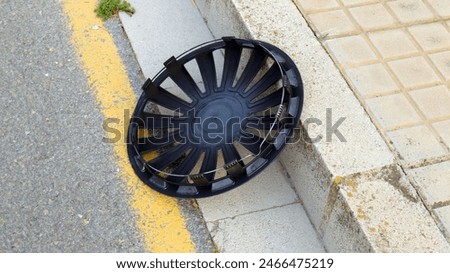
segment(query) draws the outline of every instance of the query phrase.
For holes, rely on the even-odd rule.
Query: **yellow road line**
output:
[[[69,19],[72,30],[72,41],[79,56],[90,85],[94,91],[105,118],[115,118],[121,121],[116,127],[125,137],[124,126],[124,109],[133,109],[136,100],[123,64],[118,54],[117,49],[112,38],[104,28],[101,19],[97,18],[94,12],[97,0],[68,0],[63,2],[63,8]],[[134,173],[128,161],[125,139],[113,144],[114,151],[117,159],[117,164],[121,170],[120,176],[126,183],[130,198],[129,203],[135,213],[138,230],[142,233],[147,251],[156,252],[194,252],[195,248],[188,231],[176,200],[157,193],[150,189],[141,182]]]

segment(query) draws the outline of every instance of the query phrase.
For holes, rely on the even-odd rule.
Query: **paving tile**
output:
[[[303,208],[298,202],[290,205],[252,213],[235,217],[231,219],[225,219],[210,223],[209,221],[208,226],[214,241],[217,245],[220,252],[231,252],[235,253],[256,252],[288,252],[292,253],[315,252],[325,252]]]
[[[422,197],[424,197],[427,204],[432,206],[440,203],[441,202],[450,201],[450,161],[446,161],[441,163],[425,166],[420,168],[412,169],[408,172],[413,178],[420,192]]]
[[[414,25],[408,28],[411,33],[421,46],[425,50],[433,50],[445,48],[450,48],[450,34],[444,26],[440,23],[433,23],[429,24]]]
[[[450,206],[446,206],[444,207],[438,208],[434,210],[436,214],[441,222],[446,231],[447,235],[447,240],[450,240]]]
[[[432,6],[436,13],[445,18],[448,17],[450,17],[450,0],[427,0],[430,5]]]
[[[433,14],[425,5],[421,0],[400,0],[398,1],[394,1],[386,2],[389,6],[394,12],[398,18],[402,23],[413,23],[431,19],[433,19]]]
[[[349,36],[341,38],[329,40],[326,43],[327,46],[332,53],[336,59],[341,65],[356,64],[367,61],[371,61],[376,60],[376,56],[367,44],[365,40],[360,36]]]
[[[347,69],[346,72],[356,90],[360,95],[364,96],[394,91],[398,89],[398,88],[394,81],[382,64],[373,64],[371,65],[363,66],[355,68]]]
[[[288,180],[284,175],[284,171],[280,163],[277,161],[271,164],[268,168],[254,179],[236,189],[221,195],[199,199],[198,203],[201,208],[204,217],[206,221],[214,221],[218,219],[228,218],[247,213],[270,208],[276,206],[280,206],[292,203],[297,201],[297,197]]]
[[[424,59],[423,57],[413,57],[389,62],[388,64],[391,68],[402,84],[406,87],[412,87],[424,84],[434,83],[439,81],[438,77],[428,63]]]
[[[438,118],[445,116],[450,116],[450,93],[445,86],[438,86],[412,91],[410,93],[412,97],[420,109],[428,119]]]
[[[450,120],[446,120],[438,122],[432,124],[432,125],[438,133],[439,135],[443,140],[446,145],[450,148]]]
[[[332,35],[336,35],[350,33],[357,30],[356,29],[353,24],[342,10],[334,10],[330,11],[312,14],[309,17],[312,22],[318,31],[323,35],[327,34]]]
[[[342,3],[346,6],[360,4],[364,4],[377,2],[379,0],[341,0]]]
[[[391,127],[402,126],[416,122],[420,122],[420,118],[414,109],[403,94],[395,94],[389,95],[366,100],[368,107],[372,112],[374,114],[375,118],[383,128],[387,128]]]
[[[417,48],[416,48],[411,40],[406,33],[402,30],[398,29],[383,31],[369,33],[367,34],[374,45],[378,50],[384,59],[385,58],[398,57],[412,54],[418,52]]]
[[[375,4],[371,5],[368,5],[351,8],[349,10],[352,15],[361,27],[365,30],[371,30],[386,27],[394,24],[395,22],[394,18],[392,17],[382,4]]]
[[[447,51],[438,53],[432,54],[428,55],[441,73],[442,73],[446,80],[450,80],[450,51]]]
[[[421,125],[414,127],[397,130],[387,133],[388,137],[392,140],[393,144],[399,153],[402,158],[407,161],[414,161],[428,158],[437,156],[441,156],[445,154],[445,150],[441,146],[432,133],[426,126]]]
[[[322,10],[334,8],[338,8],[339,7],[338,3],[334,0],[294,0],[295,3],[301,7],[304,11],[309,12],[317,11]]]

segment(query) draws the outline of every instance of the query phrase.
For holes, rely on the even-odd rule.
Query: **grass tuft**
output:
[[[114,15],[117,15],[119,11],[123,11],[131,15],[135,13],[135,9],[126,1],[122,0],[100,0],[97,9],[94,11],[96,12],[98,17],[100,17],[104,20],[110,19],[109,18]]]

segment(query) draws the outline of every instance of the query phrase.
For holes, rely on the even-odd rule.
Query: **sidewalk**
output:
[[[313,29],[317,37],[324,37],[324,45],[350,86],[395,155],[397,161],[405,172],[427,207],[446,236],[450,240],[450,75],[450,1],[422,0],[376,1],[322,1],[296,0],[295,2]]]

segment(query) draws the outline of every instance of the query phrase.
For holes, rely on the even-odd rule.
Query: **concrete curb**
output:
[[[327,250],[331,252],[435,252],[450,251],[449,245],[403,171],[397,164],[395,158],[348,85],[321,44],[321,39],[315,36],[293,2],[289,0],[270,1],[266,0],[226,0],[222,1],[196,0],[197,5],[214,36],[235,36],[253,38],[267,41],[276,45],[285,51],[293,58],[302,74],[305,87],[305,101],[302,123],[306,125],[311,117],[323,121],[322,126],[309,126],[306,131],[310,140],[322,134],[323,139],[315,143],[300,141],[287,147],[280,159],[289,174],[296,189],[312,222],[318,231]],[[346,141],[342,142],[331,134],[326,132],[324,127],[335,123],[341,117],[346,118],[338,129]]]

